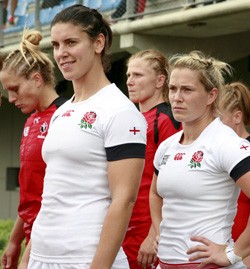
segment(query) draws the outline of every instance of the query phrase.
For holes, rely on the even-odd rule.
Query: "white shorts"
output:
[[[54,263],[47,263],[33,260],[31,257],[29,261],[28,268],[26,269],[89,269],[90,265],[91,264],[78,264],[64,263],[60,264]],[[117,260],[116,259],[111,269],[129,269],[129,265],[126,257],[125,259],[121,259]]]

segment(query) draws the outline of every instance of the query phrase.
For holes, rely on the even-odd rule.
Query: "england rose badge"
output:
[[[80,128],[83,129],[83,128],[88,129],[86,128],[92,129],[92,126],[95,121],[96,121],[96,117],[97,117],[96,113],[92,111],[85,113],[79,124]]]

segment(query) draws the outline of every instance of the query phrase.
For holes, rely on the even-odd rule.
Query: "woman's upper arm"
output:
[[[136,198],[140,183],[144,166],[144,159],[140,158],[129,158],[121,160],[113,161],[108,163],[108,173],[109,185],[111,192],[112,199],[117,198],[123,198],[131,200],[135,200]]]
[[[243,175],[239,178],[238,179],[236,182],[236,183],[241,189],[249,198],[250,200],[250,171],[249,171]]]
[[[153,226],[157,234],[159,234],[159,229],[160,223],[162,219],[162,208],[163,202],[162,197],[160,197],[157,191],[157,178],[156,174],[154,174],[151,185],[150,192],[149,200],[150,202],[150,210],[152,221]]]

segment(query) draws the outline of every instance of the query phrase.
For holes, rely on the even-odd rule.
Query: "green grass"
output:
[[[1,258],[4,251],[7,245],[12,228],[13,228],[14,222],[14,221],[9,219],[7,220],[0,220],[0,256]]]

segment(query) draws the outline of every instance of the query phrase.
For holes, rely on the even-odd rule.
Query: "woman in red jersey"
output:
[[[2,62],[2,69],[0,73],[0,79],[3,87],[8,93],[9,102],[14,104],[18,108],[25,114],[32,113],[26,121],[23,132],[20,148],[20,171],[19,175],[20,195],[20,199],[18,209],[18,215],[7,246],[2,257],[2,268],[17,268],[18,259],[20,254],[22,241],[26,238],[26,245],[29,241],[33,223],[37,215],[41,205],[43,186],[43,180],[46,166],[41,155],[41,148],[48,131],[50,120],[54,112],[66,99],[58,96],[55,89],[54,68],[52,61],[39,49],[39,43],[42,38],[41,34],[36,31],[25,31],[19,49],[12,51]]]
[[[155,233],[151,226],[151,221],[149,205],[149,192],[154,170],[153,163],[154,155],[159,144],[168,137],[177,132],[181,127],[180,123],[174,120],[168,100],[167,96],[168,92],[167,82],[168,76],[168,62],[166,57],[160,51],[153,49],[140,51],[131,56],[128,62],[127,69],[127,83],[129,96],[130,100],[139,105],[139,108],[146,120],[148,125],[147,132],[147,140],[145,166],[142,177],[138,195],[125,239],[123,243],[123,247],[128,258],[131,269],[149,268],[153,268],[157,265],[157,260],[152,247],[152,243],[155,237]]]

